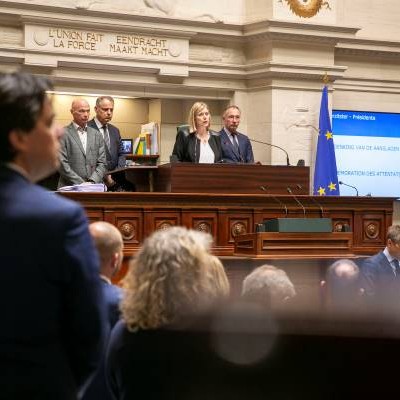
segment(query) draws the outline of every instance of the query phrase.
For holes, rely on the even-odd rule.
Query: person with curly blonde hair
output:
[[[171,332],[188,317],[207,310],[220,297],[212,280],[213,274],[209,271],[211,235],[181,227],[174,227],[169,229],[157,231],[147,238],[131,265],[124,281],[124,296],[121,304],[122,320],[116,326],[112,333],[107,356],[107,378],[110,389],[116,399],[130,399],[141,390],[146,391],[146,398],[159,398],[163,396],[162,388],[164,384],[171,384],[165,382],[163,376],[170,373],[171,364],[175,363],[176,354],[169,349],[176,349],[174,336]],[[143,379],[131,379],[143,375]],[[151,384],[145,381],[152,380]],[[154,381],[149,377],[153,375]],[[165,341],[169,344],[162,345]]]
[[[230,285],[223,265],[219,258],[210,254],[208,263],[207,274],[210,281],[211,286],[214,290],[214,295],[217,300],[224,300],[228,298],[230,293]]]

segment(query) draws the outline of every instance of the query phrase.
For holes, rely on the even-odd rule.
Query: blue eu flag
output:
[[[327,86],[324,86],[322,93],[319,121],[319,131],[314,176],[313,195],[319,196],[332,195],[339,195],[339,188],[336,163],[335,152],[328,105],[328,91]]]

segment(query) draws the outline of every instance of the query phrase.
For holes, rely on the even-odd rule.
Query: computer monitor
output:
[[[121,139],[122,141],[123,154],[132,154],[133,144],[133,139]]]
[[[400,113],[343,110],[333,110],[332,117],[332,128],[334,135],[334,141],[338,176],[338,180],[344,182],[340,187],[340,194],[353,196],[357,194],[364,195],[395,197],[400,197],[400,167],[398,162],[400,154]]]

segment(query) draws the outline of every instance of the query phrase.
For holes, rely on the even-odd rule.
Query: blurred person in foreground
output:
[[[214,295],[216,299],[220,299],[222,301],[228,299],[230,294],[230,285],[223,265],[219,258],[213,255],[210,255],[208,261],[207,265],[208,265],[207,271],[209,276],[210,282],[211,287],[214,287],[215,293]]]
[[[400,267],[399,263],[400,257],[400,225],[393,225],[388,228],[386,239],[386,246],[384,250],[375,255],[364,260],[361,266],[361,270],[363,278],[363,286],[365,290],[366,300],[372,307],[377,307],[387,311],[395,309],[399,311],[400,289]]]
[[[340,259],[329,266],[326,272],[325,279],[321,281],[321,285],[323,292],[323,300],[325,307],[328,311],[348,313],[349,312],[354,313],[362,310],[364,289],[361,286],[361,274],[358,266],[353,261],[346,259]]]
[[[296,291],[293,284],[290,280],[285,271],[279,269],[274,266],[266,264],[256,268],[247,276],[245,278],[242,285],[242,299],[246,301],[258,304],[263,306],[269,310],[279,310],[286,308],[292,298],[296,296]]]
[[[87,220],[82,208],[75,203],[39,187],[34,183],[56,171],[59,164],[58,152],[62,130],[54,124],[54,114],[52,104],[45,92],[53,88],[47,79],[26,74],[15,73],[11,74],[0,74],[0,112],[3,118],[0,128],[0,262],[2,286],[0,302],[3,306],[0,340],[0,397],[7,399],[69,400],[76,399],[78,391],[97,367],[102,344],[102,330],[104,321],[103,300],[100,287],[98,258],[88,230]]]
[[[147,399],[160,398],[166,399],[172,393],[177,393],[185,383],[183,377],[187,373],[185,357],[195,357],[191,350],[190,337],[189,333],[178,334],[173,329],[197,314],[207,310],[219,296],[211,282],[208,267],[211,236],[201,232],[186,229],[182,227],[175,227],[155,232],[146,240],[131,265],[124,282],[124,294],[121,306],[123,321],[118,322],[112,333],[108,350],[106,365],[108,385],[116,399],[131,399],[143,394]]]
[[[113,225],[107,222],[100,221],[89,224],[89,230],[98,252],[100,260],[100,276],[105,303],[106,318],[108,323],[107,330],[107,336],[110,334],[111,330],[120,317],[119,304],[122,298],[122,288],[112,284],[111,279],[119,272],[123,259],[123,239],[119,230]],[[104,365],[104,358],[101,366],[82,397],[83,400],[104,400],[113,399],[106,384]],[[103,356],[105,355],[106,347],[105,345]]]
[[[172,157],[178,161],[182,162],[203,163],[216,163],[222,161],[222,155],[221,140],[219,134],[209,129],[211,121],[211,115],[207,104],[202,102],[195,102],[191,108],[188,119],[190,130],[189,134],[178,133],[173,150]]]

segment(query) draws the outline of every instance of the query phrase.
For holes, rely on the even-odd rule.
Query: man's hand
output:
[[[104,181],[105,185],[109,188],[113,187],[116,183],[112,178],[110,174],[108,174],[104,176]]]

